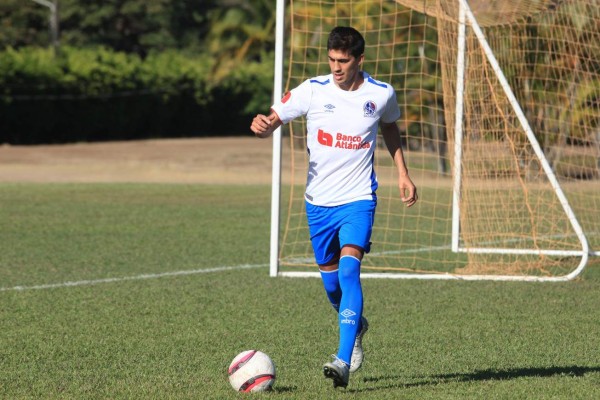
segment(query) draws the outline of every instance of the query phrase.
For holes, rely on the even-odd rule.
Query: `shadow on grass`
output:
[[[272,392],[279,393],[289,393],[297,391],[297,386],[275,386],[272,391]]]
[[[519,368],[503,370],[491,370],[491,369],[466,373],[444,374],[421,377],[393,376],[366,377],[362,380],[367,383],[375,383],[376,385],[372,387],[356,389],[350,389],[347,391],[358,392],[373,391],[387,389],[416,387],[454,382],[487,381],[516,379],[526,377],[548,377],[560,375],[564,376],[579,377],[583,376],[588,373],[600,372],[600,367],[567,366],[569,367],[548,367],[526,368]],[[414,380],[414,382],[406,382]]]

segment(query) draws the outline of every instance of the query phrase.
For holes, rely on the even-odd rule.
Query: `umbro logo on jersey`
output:
[[[324,104],[325,112],[328,113],[333,113],[335,108],[337,108],[332,104],[326,104],[325,106]]]

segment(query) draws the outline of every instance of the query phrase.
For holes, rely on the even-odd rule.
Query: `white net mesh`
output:
[[[352,25],[364,34],[367,44],[364,69],[376,78],[395,86],[402,116],[399,122],[410,173],[420,191],[420,202],[408,210],[400,203],[395,169],[380,137],[376,156],[376,169],[380,183],[372,252],[363,260],[364,269],[457,274],[561,275],[573,270],[580,263],[582,246],[565,209],[549,181],[517,115],[471,28],[466,28],[466,53],[460,215],[460,252],[452,252],[452,199],[456,100],[458,24],[458,0],[339,1],[292,0],[289,7],[291,34],[286,87],[290,89],[309,77],[329,73],[326,49],[327,35],[334,25]],[[512,89],[593,250],[600,247],[600,93],[600,9],[594,0],[541,1],[470,1],[470,5]],[[280,265],[297,267],[314,265],[304,213],[303,190],[307,166],[304,121],[297,120],[286,129],[284,157],[292,162],[283,179],[290,191],[284,193],[284,229],[280,250]]]

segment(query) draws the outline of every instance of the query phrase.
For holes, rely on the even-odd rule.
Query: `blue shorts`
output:
[[[311,241],[317,264],[322,265],[326,264],[339,256],[342,247],[346,245],[352,245],[362,248],[367,254],[370,250],[370,242],[376,206],[376,200],[362,200],[342,205],[330,207],[316,206],[306,202],[306,210]]]

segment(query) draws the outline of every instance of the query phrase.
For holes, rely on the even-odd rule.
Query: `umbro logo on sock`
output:
[[[356,321],[348,318],[355,316],[356,314],[355,312],[349,309],[346,309],[341,312],[340,313],[341,316],[345,318],[341,320],[340,323],[345,324],[356,324]]]

